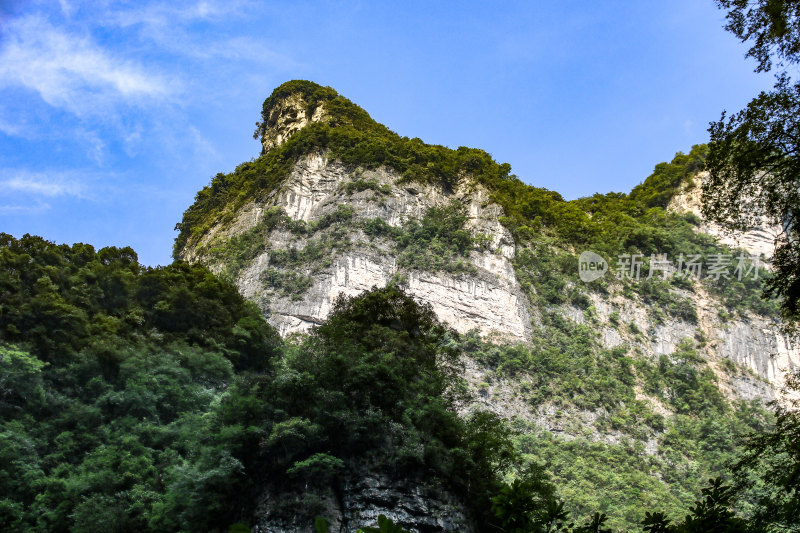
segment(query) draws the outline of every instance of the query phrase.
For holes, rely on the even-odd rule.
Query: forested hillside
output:
[[[459,351],[477,345],[439,324],[432,312],[393,287],[339,301],[328,322],[309,336],[285,344],[231,286],[200,267],[179,263],[156,269],[141,267],[131,249],[56,245],[35,237],[2,237],[0,291],[2,455],[0,522],[4,530],[62,531],[242,531],[251,524],[256,497],[266,482],[282,495],[283,519],[305,519],[309,529],[316,516],[326,516],[326,500],[346,473],[386,474],[400,491],[424,484],[429,504],[450,500],[451,530],[503,531],[600,531],[604,516],[588,517],[586,525],[570,526],[565,504],[578,495],[562,490],[546,473],[564,453],[555,442],[531,442],[494,414],[479,410],[462,417],[456,411],[468,401]],[[680,531],[705,531],[728,524],[730,531],[756,531],[728,511],[732,492],[714,484]],[[784,450],[797,419],[779,411],[779,430],[755,451]],[[577,468],[588,468],[602,476],[608,461],[630,461],[623,457],[606,457],[589,447],[579,447]],[[715,418],[690,401],[687,407],[701,427],[721,427]],[[762,479],[756,493],[776,498],[776,479]],[[665,531],[661,514],[648,517],[649,531]],[[751,494],[737,510],[751,515],[758,500]],[[482,356],[507,362],[511,355],[494,349]],[[793,458],[780,454],[767,456],[774,466]],[[657,510],[659,502],[642,503],[642,511]],[[648,466],[633,464],[643,474]],[[702,474],[688,470],[689,479]]]

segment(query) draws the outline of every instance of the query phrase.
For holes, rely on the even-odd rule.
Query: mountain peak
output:
[[[260,137],[264,154],[284,143],[291,135],[311,122],[318,122],[325,118],[324,104],[338,96],[337,92],[329,87],[324,87],[310,81],[302,80],[293,80],[283,84],[276,88],[263,104],[261,121],[256,123],[255,139]]]
[[[312,122],[327,122],[333,125],[351,124],[359,128],[377,125],[363,109],[337,93],[333,88],[305,80],[293,80],[284,83],[275,89],[264,102],[261,115],[261,121],[257,122],[254,138],[261,138],[263,154],[281,145],[296,132]]]

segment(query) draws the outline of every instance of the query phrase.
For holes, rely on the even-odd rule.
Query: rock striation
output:
[[[475,268],[474,273],[453,274],[415,270],[406,271],[402,282],[405,289],[420,300],[430,303],[438,317],[461,333],[477,328],[483,335],[496,334],[520,341],[530,338],[529,305],[519,286],[513,269],[514,243],[509,231],[498,221],[503,213],[501,207],[491,202],[487,191],[478,186],[447,193],[434,186],[414,184],[401,185],[398,174],[388,169],[359,172],[358,179],[382,188],[382,194],[371,189],[348,195],[342,188],[353,180],[353,170],[327,158],[324,153],[314,153],[298,161],[285,187],[275,193],[264,202],[249,204],[239,212],[229,227],[214,228],[185,256],[188,261],[203,260],[220,272],[223,266],[204,256],[202,250],[214,248],[215,244],[252,229],[270,208],[279,208],[292,220],[314,223],[335,212],[342,205],[354,209],[354,221],[379,218],[392,227],[400,227],[405,221],[421,218],[429,208],[457,201],[465,206],[468,218],[467,227],[474,234],[491,236],[484,250],[470,253],[469,261]],[[300,295],[282,295],[272,292],[262,283],[260,275],[270,263],[270,250],[264,251],[242,270],[236,281],[244,296],[263,303],[269,321],[283,335],[306,331],[326,318],[339,295],[353,296],[371,288],[385,286],[399,274],[397,258],[378,242],[371,242],[365,235],[354,232],[346,236],[352,248],[330,259],[330,264],[314,272],[312,287]],[[311,238],[292,239],[287,232],[277,229],[267,237],[273,247],[290,247],[304,250]],[[306,273],[317,265],[308,265]]]

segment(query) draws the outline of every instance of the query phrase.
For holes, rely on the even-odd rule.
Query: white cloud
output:
[[[59,0],[59,5],[60,3],[61,10],[64,15],[65,16],[69,18],[72,14],[74,10],[72,5],[66,0]]]
[[[251,2],[243,1],[206,1],[186,3],[172,2],[159,2],[142,5],[129,9],[115,9],[105,17],[111,24],[126,27],[139,24],[155,27],[160,29],[172,27],[176,24],[182,24],[194,22],[200,20],[212,20],[227,15],[241,13],[243,8]]]
[[[285,69],[299,67],[298,63],[287,55],[274,51],[265,39],[240,35],[211,37],[207,34],[199,36],[190,28],[191,24],[201,21],[213,23],[218,23],[230,18],[245,18],[260,5],[247,0],[241,1],[229,1],[222,2],[203,1],[186,4],[158,2],[142,5],[126,10],[114,10],[98,17],[103,25],[119,27],[124,29],[135,28],[142,38],[156,44],[161,50],[190,58],[201,60],[212,60],[221,59],[233,61],[245,61],[265,64]]]
[[[9,136],[20,136],[24,134],[25,128],[20,124],[5,120],[1,113],[0,115],[0,132],[1,132]]]
[[[0,215],[14,215],[37,214],[49,210],[51,206],[47,203],[39,202],[32,205],[0,205]]]
[[[85,184],[73,173],[35,173],[23,170],[3,172],[5,178],[0,180],[0,190],[6,195],[10,192],[22,193],[27,195],[41,197],[54,197],[69,196],[81,198],[85,198]]]
[[[163,99],[172,92],[169,81],[162,76],[147,71],[141,66],[114,56],[86,37],[70,33],[54,26],[40,16],[28,16],[11,20],[5,29],[4,45],[0,51],[0,87],[21,86],[37,92],[45,102],[54,107],[65,109],[78,115],[105,113],[116,104],[121,102],[134,104],[149,99]]]
[[[95,162],[99,166],[103,166],[106,145],[105,141],[95,131],[79,128],[73,132],[73,135],[81,140],[84,147],[85,147],[87,156]]]
[[[188,132],[192,139],[192,145],[195,151],[198,155],[202,154],[203,156],[215,159],[219,159],[219,154],[212,143],[205,137],[202,134],[196,127],[190,125]]]

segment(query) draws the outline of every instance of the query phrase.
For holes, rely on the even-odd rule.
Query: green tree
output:
[[[0,344],[0,414],[15,406],[19,408],[35,395],[44,395],[41,382],[41,370],[46,364],[34,356],[18,349]]]
[[[758,61],[756,71],[766,72],[776,68],[777,81],[772,91],[760,93],[745,109],[726,118],[726,114],[710,125],[711,140],[707,166],[710,178],[703,186],[704,214],[707,218],[739,230],[751,227],[761,216],[783,228],[783,238],[777,244],[773,259],[774,275],[768,283],[766,293],[779,296],[789,331],[798,332],[800,313],[800,83],[791,79],[789,68],[800,63],[800,3],[796,0],[716,0],[717,5],[726,11],[726,29],[751,46],[746,55]],[[750,437],[743,455],[734,468],[740,487],[756,495],[755,526],[784,531],[800,531],[800,499],[797,488],[800,484],[800,420],[795,404],[793,409],[775,403],[776,426],[773,430]],[[799,377],[795,374],[788,379],[788,386],[797,390]]]
[[[19,239],[0,233],[0,529],[26,531],[162,531],[224,531],[233,521],[249,486],[239,458],[254,432],[244,421],[233,428],[225,427],[221,404],[230,383],[271,369],[269,363],[279,348],[278,334],[265,323],[259,310],[243,300],[234,286],[212,275],[206,268],[179,263],[154,269],[141,266],[131,248],[104,248],[98,251],[86,244],[58,245],[28,234]]]
[[[759,61],[756,71],[766,72],[773,68],[773,60],[777,60],[779,67],[798,62],[800,55],[800,3],[790,0],[716,0],[717,5],[722,9],[727,10],[726,17],[727,22],[725,29],[731,32],[743,41],[751,41],[752,45],[746,55]]]
[[[800,173],[800,84],[793,82],[785,69],[800,62],[800,3],[795,0],[717,0],[717,5],[727,11],[727,29],[743,41],[752,43],[747,55],[758,60],[757,72],[778,68],[777,81],[772,91],[761,93],[743,110],[726,117],[724,111],[720,120],[710,125],[711,142],[706,166],[710,176],[703,186],[703,216],[733,229],[748,229],[761,217],[784,228],[785,239],[777,246],[774,257],[775,272],[766,291],[781,298],[784,314],[795,322],[800,314]]]
[[[741,488],[748,489],[749,494],[756,494],[757,504],[754,520],[755,525],[774,528],[779,531],[800,531],[800,400],[797,396],[800,391],[800,370],[788,377],[784,394],[789,398],[793,398],[787,406],[773,401],[776,418],[774,429],[751,436],[746,443],[744,452],[733,468]]]
[[[510,533],[535,533],[557,531],[565,527],[568,513],[564,510],[564,503],[555,498],[553,485],[541,475],[523,477],[516,479],[510,484],[506,484],[497,495],[492,498],[492,510],[495,516],[499,521],[503,531]]]

